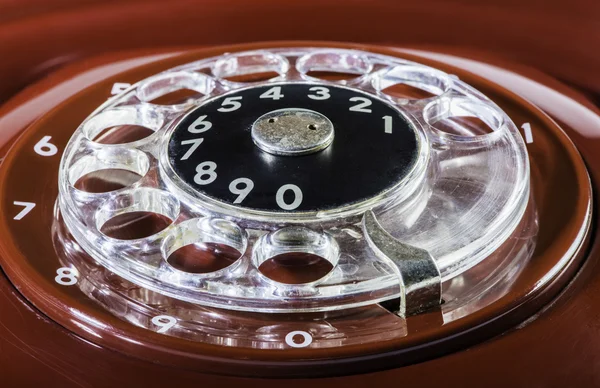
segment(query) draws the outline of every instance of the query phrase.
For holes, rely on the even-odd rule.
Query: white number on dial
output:
[[[187,160],[200,145],[203,142],[204,138],[197,138],[199,139],[194,139],[182,141],[180,145],[186,145],[190,144],[192,145],[188,150],[181,158],[180,160]]]
[[[291,347],[296,348],[301,348],[309,346],[312,343],[313,339],[311,335],[307,332],[303,331],[292,331],[286,335],[285,340],[286,344]],[[299,343],[294,342],[294,337],[297,336],[301,336],[303,339],[303,341]]]
[[[17,206],[22,206],[25,208],[19,212],[13,219],[16,220],[20,220],[24,218],[36,205],[35,203],[27,202],[16,201],[12,203]]]
[[[73,285],[77,283],[78,272],[73,268],[66,267],[62,267],[56,270],[57,275],[55,278],[56,283],[61,284],[59,285],[69,286]]]
[[[385,130],[384,128],[385,133],[391,134],[392,132],[392,128],[393,120],[391,116],[384,116],[382,118],[384,121]]]
[[[239,109],[242,105],[240,101],[238,100],[242,100],[242,96],[236,96],[232,97],[228,97],[224,99],[222,103],[221,108],[217,109],[220,112],[231,112]]]
[[[48,141],[50,141],[52,137],[50,136],[44,136],[39,142],[35,144],[34,149],[34,151],[38,154],[42,156],[51,156],[55,155],[58,151],[58,148],[53,144]]]
[[[284,97],[285,96],[281,93],[281,89],[280,85],[275,87],[271,88],[265,92],[260,95],[260,99],[265,99],[269,98],[274,100],[278,100]]]
[[[293,210],[297,208],[302,203],[303,195],[301,190],[298,186],[291,184],[287,184],[280,187],[276,194],[276,202],[278,206],[284,210]],[[290,190],[294,193],[294,200],[290,203],[286,203],[284,199],[284,194]]]
[[[359,102],[358,104],[349,108],[350,111],[353,111],[365,113],[371,113],[372,109],[366,108],[372,105],[372,101],[366,98],[362,97],[353,97],[348,100],[354,102]]]
[[[242,177],[243,178],[238,178],[232,181],[229,186],[229,189],[231,193],[238,195],[238,197],[234,200],[233,204],[238,204],[242,202],[251,191],[254,187],[254,183],[251,179]]]
[[[199,185],[207,185],[213,182],[217,177],[216,169],[218,165],[214,162],[210,161],[206,161],[199,164],[196,168],[196,174],[194,178],[194,182]]]
[[[191,133],[200,133],[205,132],[212,128],[212,123],[208,121],[206,121],[207,115],[203,115],[199,117],[189,126],[188,131]]]
[[[317,86],[318,87],[312,87],[308,90],[315,93],[316,94],[308,94],[308,98],[315,100],[326,100],[330,98],[330,96],[329,89],[325,87],[321,87]]]
[[[156,331],[159,333],[163,333],[167,331],[171,328],[176,325],[177,321],[175,318],[167,315],[162,315],[152,318],[151,322],[160,328]]]

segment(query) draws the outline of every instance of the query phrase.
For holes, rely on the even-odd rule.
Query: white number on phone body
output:
[[[175,326],[177,322],[176,318],[166,315],[162,315],[152,318],[151,322],[160,328],[156,331],[159,333],[164,333],[174,326]]]
[[[292,331],[286,335],[285,340],[286,344],[291,347],[296,348],[303,348],[308,346],[312,343],[313,339],[311,335],[308,332],[304,331]],[[303,339],[303,341],[299,343],[294,342],[294,337],[297,336],[301,336]]]
[[[111,90],[111,95],[116,95],[121,93],[128,89],[132,85],[129,83],[122,83],[116,82],[118,83],[114,83]]]
[[[525,140],[527,144],[533,143],[533,136],[532,129],[530,123],[525,123],[520,127],[523,129],[524,133]]]
[[[40,155],[46,157],[55,155],[58,151],[58,148],[53,144],[49,141],[53,138],[50,136],[44,136],[39,142],[35,144],[34,149],[35,152]]]
[[[77,279],[78,273],[74,268],[66,267],[62,267],[56,270],[57,275],[55,278],[56,283],[66,286],[71,286],[77,283]]]
[[[13,204],[17,206],[21,206],[25,207],[12,219],[16,220],[20,220],[24,218],[36,205],[35,203],[28,202],[14,201]]]

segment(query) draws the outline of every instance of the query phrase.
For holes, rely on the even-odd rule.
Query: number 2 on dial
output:
[[[364,113],[370,113],[373,111],[368,107],[372,105],[372,101],[366,98],[362,97],[353,97],[348,100],[352,102],[357,102],[359,103],[349,108],[350,111],[352,111]]]

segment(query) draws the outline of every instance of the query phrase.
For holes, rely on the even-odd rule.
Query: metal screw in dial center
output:
[[[330,145],[334,137],[334,130],[333,125],[327,117],[315,111],[297,108],[286,108],[277,110],[264,114],[255,121],[252,126],[252,137],[255,144],[262,150],[269,153],[279,155],[304,155],[320,151]]]

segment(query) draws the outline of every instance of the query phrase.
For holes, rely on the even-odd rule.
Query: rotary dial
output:
[[[418,138],[414,127],[397,108],[375,96],[341,86],[310,83],[283,83],[246,88],[207,101],[187,115],[176,127],[169,141],[169,162],[177,176],[199,194],[225,203],[271,212],[286,211],[303,212],[335,209],[367,200],[386,192],[403,182],[404,178],[415,165],[418,154]]]
[[[473,88],[443,72],[405,60],[352,50],[285,49],[232,54],[186,64],[143,80],[107,102],[85,120],[70,140],[61,161],[59,207],[70,233],[97,262],[131,282],[170,297],[201,305],[244,311],[287,312],[329,311],[368,305],[387,300],[399,300],[397,312],[402,315],[420,311],[441,302],[441,285],[486,258],[506,241],[522,222],[529,196],[529,167],[524,145],[512,121],[500,108]],[[99,193],[84,190],[76,184],[84,175],[106,169],[121,169],[142,177],[136,182],[117,190]],[[139,213],[150,213],[167,220],[163,229],[128,240],[110,233],[111,228],[127,229],[132,216]],[[189,246],[201,247],[209,256],[226,261],[226,265],[201,267],[176,258]],[[322,268],[311,276],[274,277],[269,268],[298,262]],[[131,125],[151,129],[152,135],[131,141],[126,136],[105,145],[106,131],[126,132]],[[429,95],[424,98],[405,98],[386,92],[396,84],[412,85]],[[183,88],[194,91],[197,96],[174,103],[158,104],[155,100]],[[313,76],[320,71],[340,71],[354,76],[347,80],[325,80]],[[466,117],[478,119],[490,128],[489,133],[478,133],[459,121]],[[276,73],[267,81],[243,81],[244,74]]]

